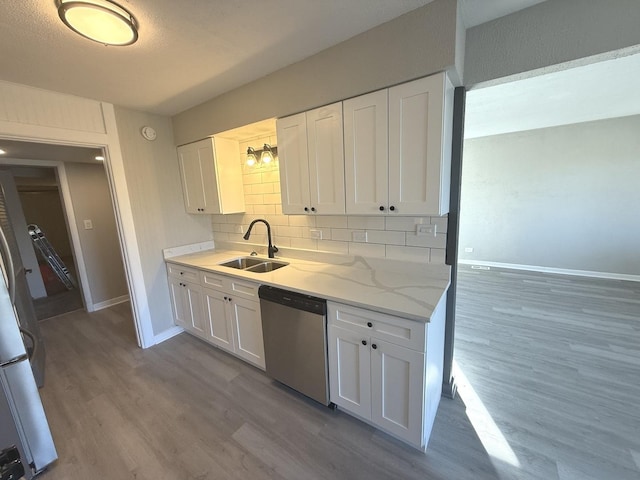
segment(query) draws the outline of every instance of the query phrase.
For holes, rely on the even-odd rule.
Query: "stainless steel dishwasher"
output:
[[[266,373],[276,380],[325,405],[330,405],[329,394],[326,324],[326,300],[264,285],[259,288],[259,292],[265,353]]]

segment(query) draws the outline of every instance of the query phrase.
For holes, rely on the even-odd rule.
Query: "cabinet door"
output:
[[[228,295],[216,290],[206,288],[203,289],[204,311],[206,330],[205,338],[218,346],[233,353],[234,347],[233,330],[230,317],[227,313],[227,302]]]
[[[371,418],[373,423],[418,447],[422,447],[422,438],[423,426],[422,416],[424,388],[424,354],[372,338],[371,343],[371,389],[372,401]]]
[[[450,158],[444,153],[451,148],[443,149],[444,99],[446,77],[444,73],[389,88],[389,202],[396,214],[445,214],[448,210],[448,183],[450,176]]]
[[[388,104],[387,89],[343,101],[344,123],[346,214],[383,214],[387,212],[388,206]]]
[[[282,203],[282,210],[284,214],[305,214],[310,208],[308,154],[307,131],[306,117],[304,113],[295,115],[277,120],[278,153]]]
[[[199,214],[216,212],[206,212],[207,208],[212,209],[216,202],[212,200],[217,197],[217,187],[214,180],[215,176],[215,172],[213,160],[213,147],[210,139],[205,139],[200,141],[177,147],[179,161],[185,206],[187,213],[194,213]]]
[[[190,327],[190,322],[187,317],[186,302],[185,298],[186,296],[186,291],[183,287],[183,282],[178,278],[169,276],[168,279],[173,316],[176,324],[181,327],[186,328]]]
[[[312,212],[319,214],[345,214],[344,157],[344,150],[342,116],[342,102],[330,105],[306,112],[309,167],[309,186]]]
[[[183,283],[185,292],[185,312],[190,330],[197,335],[204,337],[206,336],[205,319],[203,304],[202,288],[199,284]]]
[[[330,389],[330,400],[337,405],[348,411],[367,419],[371,418],[370,348],[368,338],[354,332],[329,324],[328,331],[328,346]],[[364,340],[367,345],[362,345]]]
[[[233,327],[236,345],[235,351],[238,356],[263,369],[265,368],[263,336],[259,302],[250,301],[238,298],[234,298],[228,304],[229,313]]]

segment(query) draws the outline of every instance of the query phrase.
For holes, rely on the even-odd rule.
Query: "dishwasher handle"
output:
[[[268,301],[288,307],[313,313],[324,316],[327,313],[326,300],[308,295],[289,291],[266,285],[259,286],[258,295],[261,300]]]

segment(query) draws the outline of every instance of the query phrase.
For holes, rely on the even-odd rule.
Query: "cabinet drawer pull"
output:
[[[384,206],[380,206],[379,209],[380,211],[384,211],[385,209],[385,207]]]
[[[316,211],[315,207],[311,207],[311,211],[314,212]]]
[[[307,212],[309,211],[309,208],[308,207],[304,207],[304,211]]]
[[[366,346],[367,345],[367,341],[366,340],[362,340],[362,345]]]
[[[392,211],[395,211],[395,206],[391,206],[388,208]]]
[[[371,345],[373,349],[377,349],[377,345],[375,344],[373,344]]]
[[[372,328],[373,325],[372,322],[367,322],[367,327]]]

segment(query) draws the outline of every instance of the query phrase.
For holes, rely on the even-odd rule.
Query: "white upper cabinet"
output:
[[[277,132],[280,168],[282,207],[284,214],[345,214],[343,131],[342,124],[342,103],[338,103],[277,120]]]
[[[445,73],[441,73],[436,75],[393,87],[389,89],[389,204],[398,215],[411,215],[446,214],[449,209],[453,88]]]
[[[436,75],[344,101],[345,178],[346,182],[346,214],[442,215],[448,212],[449,206],[450,160],[453,88],[445,74]]]
[[[305,213],[305,209],[309,210],[310,204],[307,129],[306,116],[304,112],[299,114],[277,120],[277,130],[278,152],[281,186],[282,208],[284,214],[300,214]]]
[[[237,141],[215,137],[180,146],[177,148],[186,212],[197,214],[221,214],[244,212],[245,210],[242,176],[239,154],[239,146]]]
[[[365,214],[387,213],[389,205],[388,198],[388,92],[386,89],[343,101],[344,119],[345,179],[346,187],[346,213],[351,214]]]

